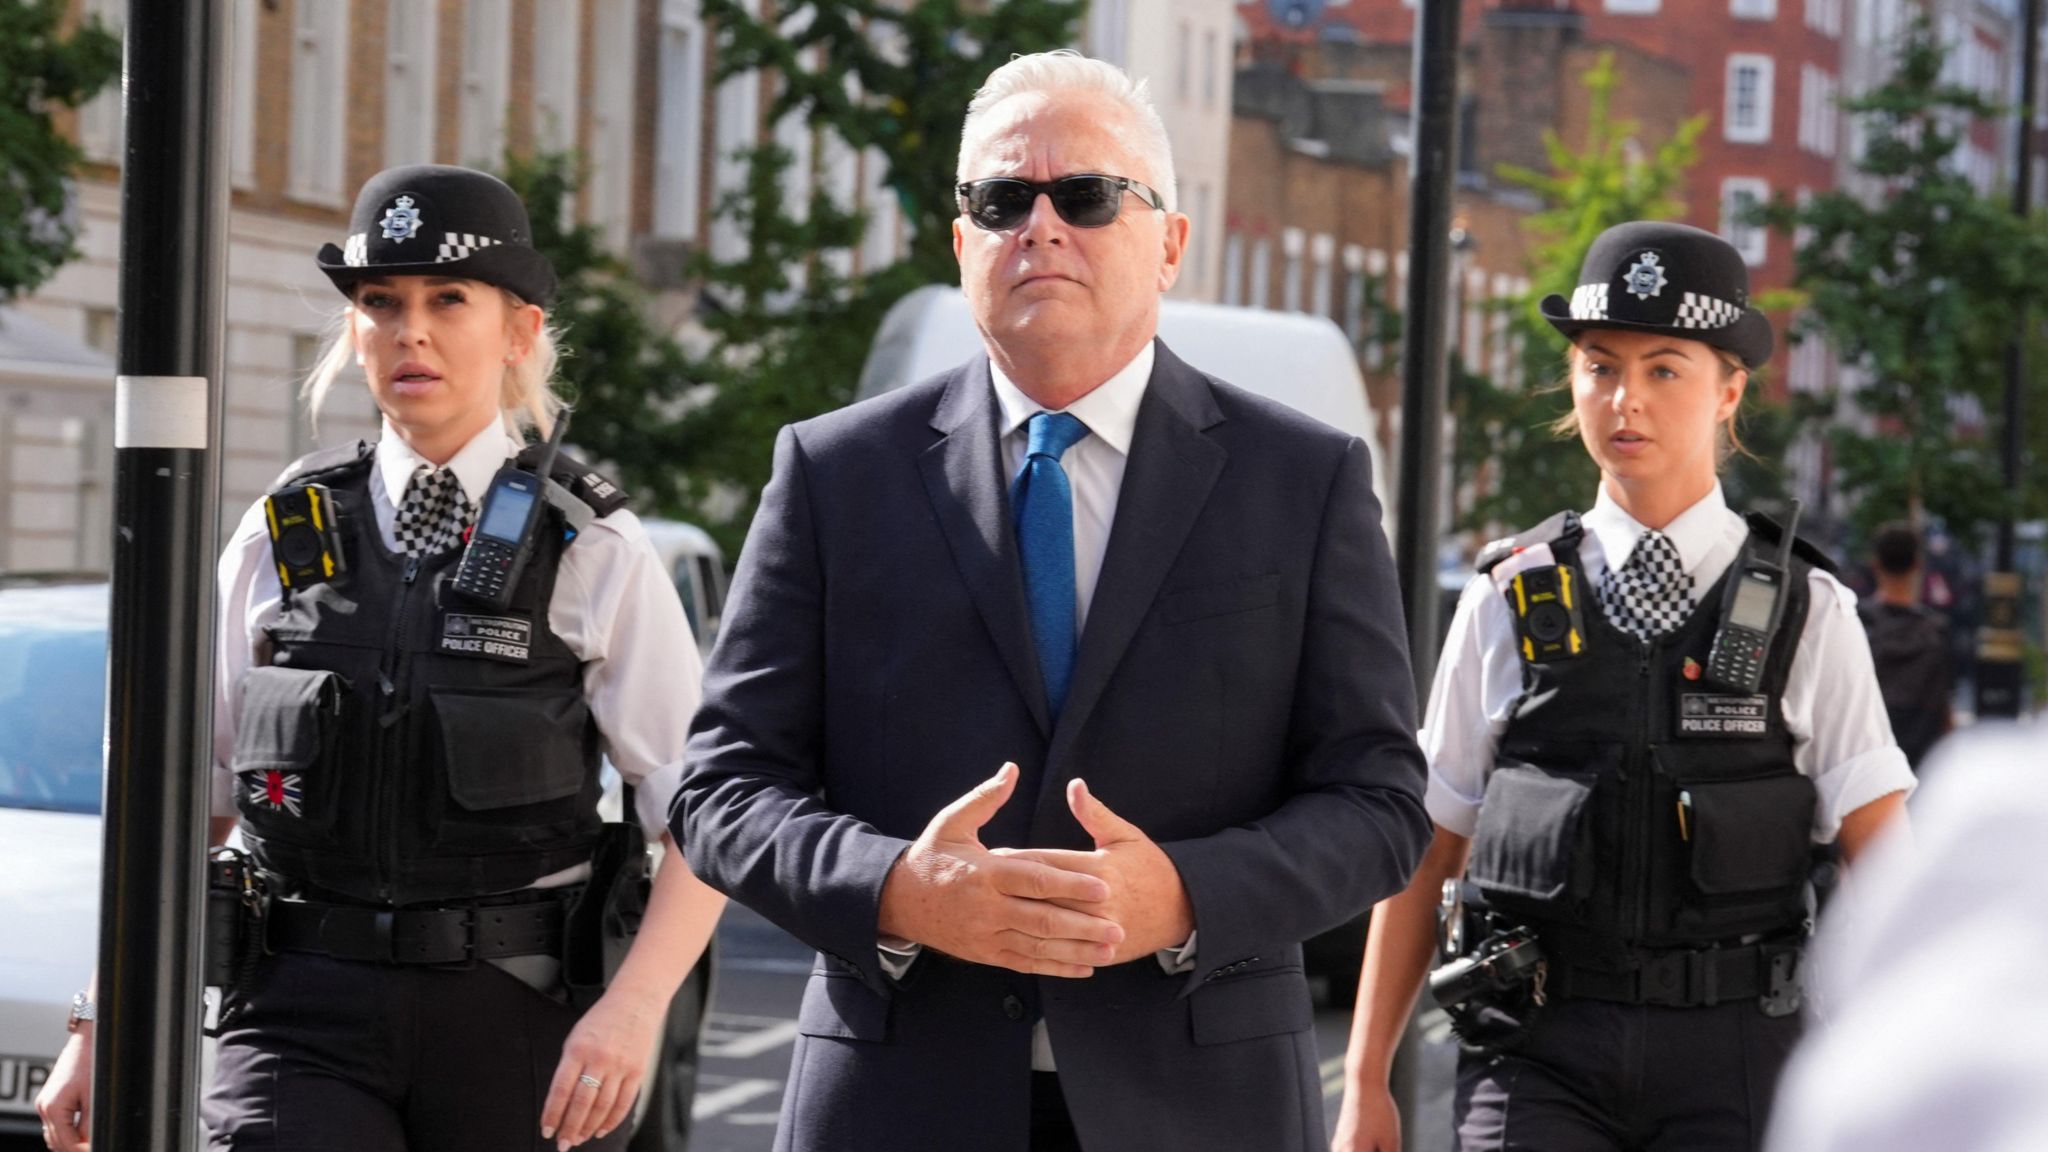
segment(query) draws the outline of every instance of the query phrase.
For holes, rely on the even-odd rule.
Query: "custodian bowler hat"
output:
[[[549,260],[533,247],[531,226],[525,206],[509,186],[490,174],[456,166],[420,165],[388,169],[367,180],[354,205],[345,246],[324,245],[317,256],[318,264],[345,295],[358,280],[377,276],[432,275],[471,279],[508,289],[529,303],[546,305],[555,293],[556,277]]]
[[[1693,340],[1736,354],[1751,370],[1770,360],[1774,337],[1768,320],[1749,304],[1748,270],[1742,257],[1724,238],[1683,224],[1639,220],[1607,229],[1591,244],[1571,299],[1553,293],[1540,303],[1540,312],[1567,339],[1588,328],[1607,328],[1662,333]]]

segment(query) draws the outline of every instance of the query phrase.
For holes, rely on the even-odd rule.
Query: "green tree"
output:
[[[76,145],[55,129],[50,113],[57,107],[78,108],[120,73],[122,43],[93,20],[67,35],[62,30],[67,5],[64,0],[11,0],[0,4],[0,302],[35,290],[75,255],[76,221],[69,207],[69,181],[81,157]]]
[[[1849,402],[1865,419],[1835,422],[1831,430],[1837,475],[1853,503],[1852,521],[1862,532],[1888,518],[1935,515],[1968,539],[2006,510],[1995,445],[2004,348],[2024,307],[2039,315],[2048,287],[2048,229],[1979,194],[1952,161],[1968,123],[2002,112],[1972,90],[1943,81],[1946,48],[1923,13],[1901,41],[1888,82],[1846,106],[1868,144],[1857,168],[1874,192],[1832,191],[1799,205],[1780,199],[1762,215],[1782,231],[1804,230],[1807,239],[1797,248],[1795,286],[1808,300],[1806,334],[1826,337],[1859,378]],[[1955,406],[1976,403],[1987,415],[1987,435],[1958,435]],[[2043,484],[2036,478],[2030,494],[2033,510],[2042,509]],[[2048,399],[2037,377],[2031,388],[2036,406]]]
[[[747,180],[713,208],[746,239],[744,255],[721,262],[702,252],[694,267],[703,282],[701,316],[709,344],[686,359],[689,386],[654,407],[616,441],[591,446],[620,461],[626,474],[667,470],[670,475],[646,486],[661,494],[661,507],[701,522],[734,555],[770,471],[773,438],[779,426],[841,406],[852,398],[870,341],[890,305],[916,286],[958,282],[950,235],[958,145],[966,104],[990,71],[1012,56],[1072,44],[1084,0],[910,0],[825,0],[781,5],[772,18],[753,17],[736,0],[704,0],[703,14],[717,26],[717,81],[757,72],[771,76],[775,93],[764,118],[771,127],[794,117],[821,146],[829,139],[854,150],[875,149],[887,165],[881,181],[904,213],[908,258],[852,276],[841,272],[865,232],[866,218],[834,200],[813,171],[790,173],[790,151],[772,143],[745,151]],[[787,176],[813,190],[801,206],[786,201]]]

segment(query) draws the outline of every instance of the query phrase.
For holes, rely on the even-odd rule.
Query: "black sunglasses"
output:
[[[1003,231],[1016,227],[1028,217],[1039,194],[1047,195],[1060,218],[1074,227],[1097,228],[1111,224],[1118,216],[1125,190],[1136,194],[1155,210],[1166,211],[1164,201],[1151,187],[1130,178],[1093,174],[1078,174],[1047,182],[1034,182],[1011,178],[990,178],[960,183],[955,189],[962,211],[978,226],[986,230]]]

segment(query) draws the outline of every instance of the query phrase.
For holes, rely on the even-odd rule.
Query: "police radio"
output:
[[[568,424],[568,411],[561,412],[537,469],[531,473],[508,461],[493,478],[482,501],[481,510],[459,564],[452,585],[455,591],[500,611],[508,606],[524,565],[532,551],[551,470]]]
[[[345,571],[346,565],[331,493],[321,484],[303,484],[283,488],[265,497],[265,511],[273,558],[282,588],[289,593],[326,582]]]
[[[1785,582],[1791,577],[1790,556],[1801,509],[1800,501],[1794,500],[1774,559],[1764,557],[1753,547],[1744,548],[1738,571],[1733,573],[1724,593],[1721,617],[1705,669],[1708,680],[1739,693],[1757,693],[1769,655],[1771,641],[1782,619],[1786,599]]]

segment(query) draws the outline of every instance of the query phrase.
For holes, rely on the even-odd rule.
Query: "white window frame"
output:
[[[1216,29],[1208,28],[1202,34],[1202,107],[1206,110],[1214,109],[1217,100],[1220,45],[1220,38]]]
[[[706,73],[705,32],[696,0],[663,0],[659,32],[659,92],[655,148],[654,232],[661,237],[695,240],[699,235],[702,136]]]
[[[562,153],[576,150],[580,136],[580,67],[582,22],[582,0],[535,0],[533,35],[533,71],[532,84],[534,146],[543,152]]]
[[[1126,66],[1129,47],[1129,32],[1128,3],[1124,0],[1093,0],[1088,6],[1088,27],[1089,55],[1121,67]]]
[[[511,0],[464,0],[460,71],[458,153],[463,164],[489,169],[498,168],[504,160],[510,81],[510,52]]]
[[[1178,21],[1175,37],[1175,56],[1174,69],[1176,102],[1182,105],[1191,104],[1193,89],[1194,63],[1194,32],[1191,20],[1184,16]]]
[[[108,85],[79,111],[78,128],[81,148],[88,159],[111,164],[120,164],[125,143],[124,110],[122,84],[116,82]],[[126,0],[86,0],[84,15],[97,16],[107,31],[125,41],[127,6]]]
[[[1769,228],[1738,224],[1735,219],[1736,199],[1746,195],[1759,204],[1768,204],[1770,197],[1770,186],[1766,180],[1753,177],[1729,177],[1722,181],[1720,193],[1720,232],[1742,255],[1746,264],[1752,267],[1762,266],[1768,258]]]
[[[237,188],[253,188],[256,182],[255,165],[255,117],[258,59],[257,50],[257,25],[260,15],[257,0],[234,0],[231,36],[230,145],[230,172],[232,185]]]
[[[349,10],[346,4],[300,4],[294,7],[291,78],[291,116],[287,192],[293,199],[337,207],[343,206],[346,161],[347,63],[349,52]]]
[[[438,40],[438,11],[435,5],[422,5],[413,0],[387,0],[384,161],[387,166],[432,163],[437,152]]]
[[[1298,227],[1286,227],[1281,230],[1281,248],[1284,255],[1281,310],[1289,313],[1300,312],[1302,308],[1302,281],[1303,259],[1306,246],[1306,233]]]
[[[1641,15],[1658,13],[1661,9],[1661,0],[1605,0],[1605,10],[1611,14]]]
[[[747,162],[740,152],[759,143],[761,74],[756,70],[731,76],[716,88],[712,204],[745,185]],[[719,215],[712,220],[710,250],[714,259],[729,262],[743,258],[748,241],[735,220]],[[759,18],[760,0],[745,0],[744,8],[750,17]]]
[[[1735,19],[1764,21],[1775,20],[1777,13],[1777,0],[1729,0],[1729,15]]]
[[[594,0],[592,27],[592,59],[605,62],[605,66],[594,69],[588,150],[591,172],[588,188],[588,219],[602,230],[606,243],[615,251],[623,251],[630,234],[633,179],[633,149],[637,3],[632,0]]]
[[[1245,257],[1244,237],[1241,233],[1232,231],[1225,236],[1222,266],[1222,281],[1219,294],[1220,302],[1227,306],[1238,306],[1244,302],[1242,295],[1243,268]]]
[[[1771,138],[1775,61],[1770,55],[1753,53],[1733,53],[1728,56],[1724,76],[1724,139],[1736,143],[1768,143]],[[1753,114],[1747,122],[1738,117],[1739,76],[1746,71],[1753,71],[1755,76]]]
[[[1252,247],[1250,283],[1246,305],[1260,309],[1270,309],[1271,245],[1269,238],[1263,235],[1256,238]]]
[[[1314,280],[1310,289],[1310,312],[1315,315],[1334,318],[1334,276],[1337,245],[1335,237],[1326,233],[1318,233],[1311,238],[1312,273]]]

